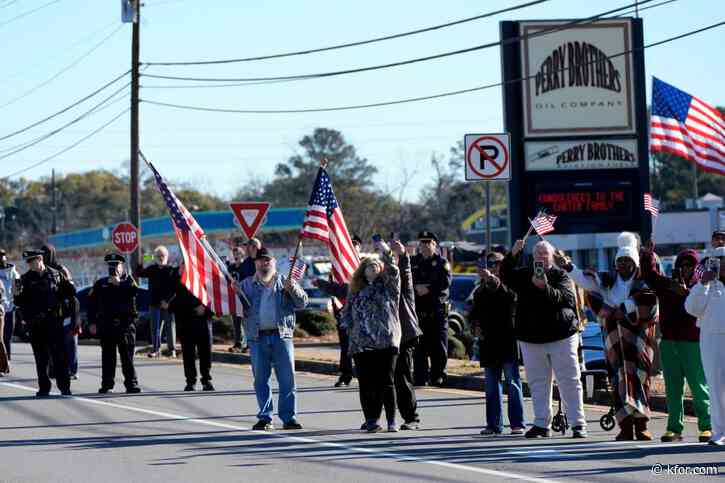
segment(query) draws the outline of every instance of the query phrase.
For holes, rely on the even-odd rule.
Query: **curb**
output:
[[[451,388],[482,392],[484,391],[484,377],[475,376],[448,375],[444,388]],[[338,371],[338,364],[333,362],[327,362],[295,359],[295,371],[332,375],[336,375]],[[247,354],[212,351],[212,362],[244,365],[251,363],[251,357]],[[607,391],[599,389],[594,392],[593,397],[585,397],[584,403],[609,407],[611,403],[611,396]],[[667,413],[666,398],[661,395],[654,395],[649,398],[651,411]],[[692,398],[684,398],[684,411],[686,416],[695,416]],[[525,397],[530,397],[531,393],[527,382],[522,381],[522,388]],[[554,398],[558,399],[558,388],[554,387]],[[505,394],[508,388],[504,387]]]

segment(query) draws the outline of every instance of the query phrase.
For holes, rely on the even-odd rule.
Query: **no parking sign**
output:
[[[507,133],[499,134],[468,134],[464,136],[465,152],[465,180],[470,181],[511,180],[510,159],[510,135]]]

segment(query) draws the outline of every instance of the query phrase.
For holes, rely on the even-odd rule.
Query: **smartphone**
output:
[[[712,272],[717,276],[719,276],[720,270],[720,260],[719,258],[715,258],[714,257],[708,259],[708,264],[707,269]]]
[[[382,238],[380,234],[374,234],[372,237],[372,241],[377,243],[378,242],[382,241]]]
[[[534,274],[536,278],[544,278],[545,275],[544,262],[540,261],[534,261]]]
[[[682,279],[682,273],[680,268],[676,267],[672,269],[672,279],[676,281],[681,281]]]

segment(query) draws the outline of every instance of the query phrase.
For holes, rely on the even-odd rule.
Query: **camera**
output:
[[[378,242],[382,241],[382,238],[380,234],[374,234],[372,237],[372,241],[377,243]]]
[[[118,275],[117,264],[109,264],[108,267],[108,275],[111,276],[116,276]]]
[[[721,263],[719,258],[714,258],[714,257],[708,259],[707,268],[708,271],[713,272],[718,278],[720,271],[720,265]]]
[[[540,279],[544,278],[545,274],[544,262],[540,261],[534,261],[534,273],[535,277]]]

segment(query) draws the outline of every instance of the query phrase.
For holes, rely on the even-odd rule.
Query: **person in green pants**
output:
[[[645,244],[641,258],[642,275],[647,284],[657,295],[660,306],[660,324],[662,335],[660,346],[668,412],[668,420],[666,432],[661,438],[661,442],[672,442],[683,441],[682,433],[684,429],[684,411],[683,404],[685,384],[686,380],[693,396],[694,408],[698,419],[699,441],[706,443],[712,436],[710,416],[710,399],[700,352],[699,337],[699,329],[696,325],[696,318],[685,312],[685,301],[692,287],[697,283],[698,279],[695,269],[699,261],[697,253],[693,250],[685,250],[677,256],[671,279],[657,271],[654,250],[654,243],[650,241]]]

